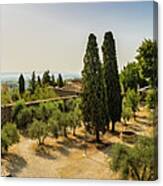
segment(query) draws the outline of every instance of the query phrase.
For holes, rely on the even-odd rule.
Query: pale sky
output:
[[[112,31],[116,41],[118,64],[120,70],[124,64],[132,61],[136,54],[136,50],[144,38],[153,38],[153,4],[151,0],[150,2],[135,2],[93,3],[43,4],[31,4],[9,5],[1,5],[1,40],[1,72],[19,72],[44,71],[48,69],[51,71],[62,72],[80,72],[83,65],[83,58],[89,34],[93,32],[97,37],[100,54],[101,57],[101,47],[103,40],[104,33],[107,31]]]

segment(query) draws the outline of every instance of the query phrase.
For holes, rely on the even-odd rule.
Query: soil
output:
[[[137,115],[136,120],[131,119],[125,127],[122,123],[116,123],[116,133],[112,134],[111,133],[107,133],[101,138],[103,143],[101,144],[95,144],[93,136],[85,135],[83,128],[79,128],[76,132],[77,135],[75,137],[70,134],[69,133],[68,138],[60,137],[57,139],[50,137],[46,138],[45,145],[38,148],[36,140],[32,140],[26,137],[22,136],[20,138],[20,142],[10,147],[7,155],[2,158],[2,176],[8,175],[18,177],[38,177],[61,178],[76,178],[99,179],[118,179],[119,177],[118,173],[113,173],[109,166],[109,162],[111,161],[110,151],[112,144],[117,143],[123,143],[120,137],[121,132],[129,129],[134,131],[138,135],[153,136],[153,127],[147,123],[151,122],[149,120],[149,113],[145,108],[140,108],[140,111],[136,113]]]

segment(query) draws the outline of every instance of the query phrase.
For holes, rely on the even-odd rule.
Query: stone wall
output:
[[[1,107],[1,123],[2,125],[7,122],[10,122],[12,119],[12,110],[15,105],[15,103],[11,104],[3,105]],[[80,97],[77,95],[70,95],[72,96],[59,97],[55,98],[51,98],[43,100],[38,100],[24,103],[27,104],[25,105],[29,107],[32,106],[36,106],[42,103],[52,102],[61,100],[65,101],[70,99],[74,99]]]

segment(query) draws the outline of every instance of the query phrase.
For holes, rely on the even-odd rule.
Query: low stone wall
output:
[[[3,105],[1,107],[1,123],[2,125],[7,122],[10,122],[12,118],[12,110],[15,105],[15,103],[11,104]],[[52,102],[61,100],[65,101],[70,99],[74,99],[80,97],[77,95],[70,95],[72,96],[59,97],[55,98],[51,98],[43,100],[39,100],[28,102],[25,103],[25,105],[30,107],[31,106],[36,106],[42,103]]]

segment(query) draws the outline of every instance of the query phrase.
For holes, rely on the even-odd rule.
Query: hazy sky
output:
[[[112,31],[116,40],[116,44],[119,68],[122,68],[128,61],[132,61],[136,53],[136,49],[144,38],[153,38],[153,2],[128,2],[108,3],[94,3],[44,4],[32,4],[10,5],[1,5],[1,44],[1,72],[19,72],[44,71],[47,69],[58,72],[80,72],[82,68],[83,64],[82,60],[84,55],[88,36],[91,31],[96,34],[99,46],[100,54],[101,56],[101,47],[103,40],[104,33],[107,31]]]

